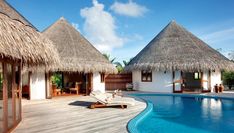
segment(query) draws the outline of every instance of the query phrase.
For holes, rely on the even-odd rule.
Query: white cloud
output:
[[[122,15],[133,17],[137,17],[142,16],[149,10],[144,6],[140,5],[136,3],[131,0],[128,1],[130,2],[126,3],[121,3],[116,1],[111,7],[111,11],[112,10],[116,13]]]
[[[218,31],[204,35],[201,37],[203,40],[209,43],[218,43],[220,42],[229,40],[234,39],[234,28],[230,28],[226,29]]]
[[[121,47],[124,43],[124,39],[118,36],[116,32],[116,28],[115,21],[111,14],[108,12],[104,10],[104,5],[100,3],[99,4],[97,0],[93,0],[93,6],[82,9],[81,9],[80,13],[83,18],[85,18],[84,27],[84,31],[87,38],[94,44],[96,48],[102,52],[111,52],[113,48]]]

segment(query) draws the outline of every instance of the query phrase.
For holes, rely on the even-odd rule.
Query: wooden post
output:
[[[201,86],[201,91],[204,92],[205,91],[203,85],[204,85],[203,76],[203,72],[199,72],[201,73],[201,80],[200,78]]]
[[[20,117],[19,115],[20,118],[19,121],[23,120],[22,119],[22,100],[21,102],[22,98],[22,73],[21,75],[22,71],[22,61],[20,61],[19,64],[19,89],[18,87],[19,93],[19,101],[20,99],[19,103],[20,101],[19,110],[20,111],[19,113]]]
[[[46,72],[45,76],[46,78],[45,77],[46,81],[46,99],[51,99],[52,97],[50,90],[51,89],[50,82],[50,72]]]
[[[173,69],[172,75],[173,87],[173,93],[175,93],[175,71]]]
[[[89,95],[93,88],[93,75],[94,74],[90,73],[86,76],[88,76],[88,85],[86,85],[86,95]]]
[[[183,93],[184,88],[183,84],[184,84],[183,76],[183,72],[181,70],[181,82],[182,80],[181,85],[181,93]]]
[[[16,99],[15,95],[16,89],[17,91],[16,87],[15,72],[15,66],[16,66],[14,62],[11,67],[12,67],[12,84],[11,82],[12,86],[12,89],[11,87],[12,95],[11,93],[12,97],[12,104],[13,118],[13,125],[16,125],[16,108],[15,97]]]
[[[28,100],[32,99],[31,98],[31,77],[32,73],[31,70],[28,74],[28,80],[29,92],[29,96]]]
[[[7,126],[8,122],[8,107],[7,103],[8,99],[7,92],[8,94],[7,85],[7,81],[6,77],[7,79],[7,73],[6,75],[7,70],[6,68],[6,64],[5,62],[1,62],[3,63],[3,132],[6,132],[8,128]]]
[[[209,70],[208,74],[209,72],[208,76],[209,75],[208,79],[209,77],[208,82],[209,86],[208,84],[209,87],[209,89],[210,93],[212,89],[211,82],[211,71]]]

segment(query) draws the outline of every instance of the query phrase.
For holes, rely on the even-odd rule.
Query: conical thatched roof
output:
[[[60,66],[55,66],[53,70],[54,71],[75,72],[97,72],[114,73],[117,71],[116,69],[98,50],[87,40],[71,25],[63,18],[61,18],[42,33],[55,43],[54,44],[58,51],[61,61],[61,62]]]
[[[217,51],[212,48],[204,42],[188,31],[184,28],[172,21],[138,54],[137,54],[125,69],[126,71],[139,70],[148,70],[165,71],[169,70],[170,71],[174,70],[191,71],[214,70],[234,70],[234,63],[229,60]]]
[[[30,66],[35,65],[48,65],[59,62],[58,55],[51,41],[44,37],[38,32],[33,28],[29,26],[27,26],[19,20],[14,20],[5,14],[0,13],[0,54],[1,58],[20,59],[22,60],[24,64],[30,64]]]
[[[13,8],[15,7],[13,7],[9,4],[8,3],[8,2],[4,0],[0,0],[0,12],[10,17],[11,19],[20,21],[25,25],[29,26],[35,29],[36,29],[30,22],[21,15],[18,11]]]

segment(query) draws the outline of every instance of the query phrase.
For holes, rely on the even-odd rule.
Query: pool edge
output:
[[[164,94],[158,93],[160,94],[154,93],[155,94],[146,93],[143,93],[139,94],[133,94],[135,95],[130,94],[131,97],[132,95],[132,97],[141,99],[142,101],[146,103],[146,108],[130,120],[128,122],[126,127],[128,132],[131,133],[138,133],[136,126],[138,123],[139,122],[153,110],[153,103],[150,102],[136,96],[143,95],[152,95],[169,96],[178,96],[182,97],[182,96],[186,97],[190,97],[205,98],[224,99],[233,100],[234,100],[234,98],[232,97],[221,96],[213,95],[209,95],[193,94],[173,94],[175,93],[169,94],[170,93],[166,94]]]
[[[136,128],[137,123],[139,122],[147,115],[152,111],[153,107],[153,103],[147,101],[141,98],[138,99],[140,99],[146,103],[146,108],[138,114],[135,116],[129,121],[128,120],[127,127],[127,131],[130,133],[138,133],[137,129]]]

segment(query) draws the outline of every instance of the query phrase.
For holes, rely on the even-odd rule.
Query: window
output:
[[[100,73],[101,77],[101,83],[105,82],[105,74],[104,73]]]
[[[152,72],[150,71],[142,71],[141,76],[142,82],[152,82]]]
[[[194,75],[194,79],[197,80],[201,79],[201,73],[199,72],[195,72]]]

